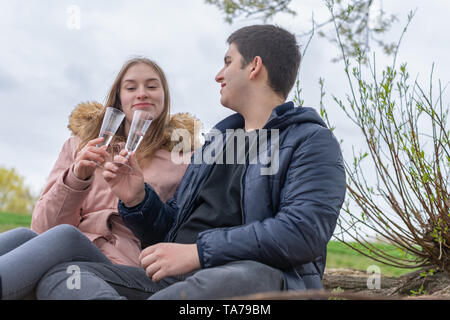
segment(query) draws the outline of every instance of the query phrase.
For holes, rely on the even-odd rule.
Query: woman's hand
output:
[[[95,170],[97,166],[103,164],[105,160],[109,157],[109,153],[106,150],[106,146],[99,147],[95,146],[104,141],[102,137],[89,141],[86,145],[77,155],[75,161],[74,169],[74,173],[76,177],[82,180],[87,180],[91,177]]]
[[[145,189],[143,173],[136,160],[134,153],[131,153],[129,159],[126,158],[127,152],[126,150],[122,150],[119,155],[114,157],[114,163],[108,162],[104,165],[103,177],[108,183],[113,193],[128,207],[133,207],[141,203],[145,198]],[[132,167],[132,172],[123,169],[120,165],[120,163],[126,164]]]

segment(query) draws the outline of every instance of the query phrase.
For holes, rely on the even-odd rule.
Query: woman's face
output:
[[[139,63],[132,66],[127,70],[122,79],[120,89],[120,99],[126,122],[124,127],[127,135],[133,118],[133,114],[135,110],[144,110],[148,111],[153,115],[154,119],[158,118],[162,113],[164,108],[164,92],[160,78],[155,70],[147,64],[143,63]]]

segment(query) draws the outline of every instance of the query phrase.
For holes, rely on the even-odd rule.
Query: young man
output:
[[[279,27],[268,25],[254,25],[237,30],[228,39],[229,48],[225,55],[223,69],[216,75],[216,80],[221,86],[221,104],[237,112],[216,125],[215,130],[224,136],[216,135],[215,143],[208,140],[201,149],[196,151],[174,198],[163,204],[155,192],[145,183],[140,169],[132,155],[129,162],[134,169],[131,175],[121,174],[119,167],[111,162],[105,165],[104,177],[120,200],[119,212],[124,222],[142,242],[141,262],[143,269],[91,262],[67,263],[53,269],[41,280],[37,292],[38,298],[131,299],[218,299],[269,291],[319,289],[326,262],[326,246],[333,232],[344,199],[346,187],[344,166],[338,142],[315,111],[310,108],[296,108],[292,102],[284,103],[295,82],[300,62],[300,52],[294,35]],[[259,145],[257,157],[261,161],[253,161],[255,154],[251,152],[255,139],[229,147],[238,134],[228,135],[233,132],[270,136],[269,159],[266,150]],[[66,283],[68,265],[76,265],[80,268],[81,284],[79,290],[69,290]],[[204,155],[210,154],[213,145],[215,161],[205,161]],[[245,161],[237,161],[236,151],[245,157]],[[127,161],[122,155],[116,157],[116,161]]]

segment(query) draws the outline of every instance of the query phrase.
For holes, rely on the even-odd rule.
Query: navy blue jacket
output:
[[[283,270],[288,290],[315,289],[322,289],[322,278],[326,261],[326,246],[334,231],[346,190],[345,172],[339,143],[314,109],[305,107],[295,107],[291,101],[275,108],[264,129],[279,129],[279,158],[276,172],[268,175],[261,175],[261,168],[273,165],[264,161],[246,165],[243,171],[241,185],[242,226],[211,229],[199,234],[197,243],[200,261],[202,268],[208,268],[239,260],[253,260]],[[154,191],[146,184],[146,199],[139,205],[133,208],[127,208],[119,201],[119,212],[124,222],[142,242],[143,247],[160,242],[172,242],[180,225],[193,210],[195,200],[213,165],[207,163],[197,164],[191,161],[179,187],[173,198],[163,203]],[[214,127],[224,133],[228,129],[244,128],[244,119],[240,114],[233,114],[220,122]],[[206,144],[194,153],[192,160],[210,144]]]

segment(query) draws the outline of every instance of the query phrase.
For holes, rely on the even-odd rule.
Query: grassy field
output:
[[[409,269],[403,269],[395,268],[381,264],[353,250],[343,243],[336,241],[330,241],[328,245],[327,268],[350,268],[358,270],[366,271],[369,266],[376,265],[381,269],[381,274],[387,276],[398,276],[415,270]],[[31,222],[31,215],[23,214],[0,213],[0,233],[18,227],[29,227]],[[389,251],[392,254],[402,257],[402,254],[399,250],[392,246],[384,244],[377,244],[377,246]]]
[[[327,247],[327,268],[350,268],[358,270],[366,271],[369,266],[375,265],[379,267],[382,275],[392,277],[397,277],[407,273],[415,271],[416,269],[397,268],[385,265],[378,262],[365,256],[350,248],[344,243],[337,241],[330,241]],[[376,246],[388,253],[399,258],[404,258],[404,253],[392,245],[377,243]]]
[[[14,228],[21,227],[29,227],[31,222],[31,215],[29,214],[20,214],[4,213],[0,213],[0,233]]]

